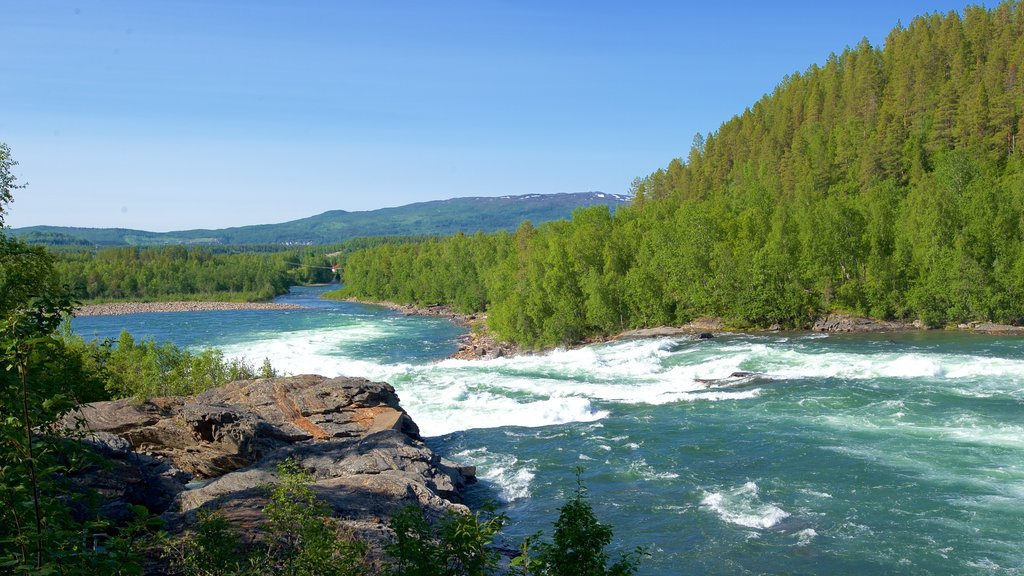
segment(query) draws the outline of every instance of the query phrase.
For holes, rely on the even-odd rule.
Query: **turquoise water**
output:
[[[265,356],[290,373],[346,374],[391,382],[433,446],[455,460],[476,464],[482,480],[469,496],[475,501],[498,500],[509,517],[508,545],[540,529],[548,532],[580,466],[598,518],[614,526],[618,546],[646,546],[653,552],[641,574],[1024,574],[1024,340],[943,333],[871,336],[735,335],[701,341],[684,338],[627,341],[541,355],[479,362],[436,361],[454,351],[460,330],[443,320],[402,316],[379,308],[317,300],[321,288],[304,288],[280,299],[314,306],[309,310],[159,314],[75,319],[73,327],[84,336],[114,337],[121,329],[190,346],[214,345],[259,363]],[[726,378],[737,370],[757,373],[747,378]],[[695,381],[725,378],[720,386]]]

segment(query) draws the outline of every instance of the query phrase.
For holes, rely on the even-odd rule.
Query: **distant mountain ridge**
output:
[[[306,218],[275,224],[252,225],[212,230],[205,229],[159,232],[114,228],[87,228],[52,226],[36,226],[10,229],[11,234],[29,242],[54,245],[96,245],[100,246],[198,244],[328,244],[365,236],[436,235],[514,230],[524,219],[536,223],[569,218],[574,209],[604,204],[613,210],[629,202],[630,196],[593,192],[489,197],[465,197],[415,203],[402,206],[366,211],[334,210]]]

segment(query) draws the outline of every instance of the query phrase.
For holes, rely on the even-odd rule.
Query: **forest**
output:
[[[977,320],[1017,323],[1024,321],[1024,47],[1024,4],[1007,0],[991,10],[976,5],[958,13],[925,15],[891,31],[880,49],[864,41],[786,78],[770,93],[708,135],[695,135],[688,155],[632,183],[633,204],[612,214],[604,206],[577,210],[571,220],[521,226],[515,233],[460,235],[416,244],[379,246],[351,254],[344,269],[345,296],[419,304],[447,303],[462,311],[487,311],[489,327],[501,338],[537,348],[637,327],[680,324],[701,316],[717,316],[733,327],[804,327],[821,314],[836,311],[882,319],[920,320],[930,326]]]
[[[111,247],[96,249],[89,247],[52,247],[51,251],[55,258],[53,266],[60,283],[68,286],[75,297],[82,301],[127,300],[143,301],[198,300],[260,301],[284,294],[290,286],[326,283],[336,280],[332,265],[344,261],[351,252],[385,243],[394,244],[422,241],[420,237],[374,237],[354,239],[339,244],[285,249],[277,245]]]

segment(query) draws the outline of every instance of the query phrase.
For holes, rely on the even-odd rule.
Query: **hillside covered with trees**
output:
[[[596,192],[490,197],[468,197],[415,203],[402,206],[366,211],[333,210],[309,217],[282,223],[245,226],[213,230],[187,230],[164,233],[125,229],[82,228],[50,226],[35,226],[9,230],[10,234],[27,242],[55,246],[128,246],[187,245],[243,245],[262,244],[317,245],[343,242],[359,237],[446,235],[464,232],[511,230],[527,219],[537,222],[568,218],[575,208],[604,205],[615,208],[627,202],[627,197]]]
[[[803,326],[823,312],[840,311],[889,319],[919,319],[933,326],[976,319],[1020,324],[1024,313],[1024,3],[1007,0],[991,10],[976,5],[958,13],[924,15],[892,30],[881,49],[864,41],[782,80],[775,90],[707,136],[695,136],[689,155],[633,183],[634,204],[611,213],[604,207],[576,210],[572,220],[522,226],[514,233],[454,237],[418,244],[376,247],[349,257],[344,275],[346,295],[424,304],[445,302],[465,311],[488,310],[490,327],[502,338],[533,346],[558,344],[633,327],[683,323],[699,316],[718,316],[735,326]]]

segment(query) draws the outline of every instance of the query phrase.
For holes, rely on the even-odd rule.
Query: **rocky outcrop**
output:
[[[267,499],[266,486],[274,482],[278,463],[290,458],[313,476],[313,490],[333,509],[335,517],[358,535],[372,542],[386,537],[388,517],[406,505],[416,504],[435,517],[460,506],[462,488],[475,480],[473,467],[461,467],[438,456],[420,438],[417,426],[402,409],[394,389],[388,384],[359,379],[306,376],[240,381],[190,397],[161,398],[146,402],[126,400],[88,404],[67,418],[64,425],[85,431],[85,440],[112,465],[84,471],[76,480],[101,492],[112,514],[131,504],[145,504],[153,513],[163,514],[172,532],[186,526],[199,508],[217,508],[245,530],[259,526]]]
[[[467,333],[459,338],[459,350],[449,357],[452,358],[466,360],[490,359],[513,356],[523,353],[523,350],[511,344],[497,340],[494,336],[487,331],[484,319],[477,321],[474,325],[477,329]]]
[[[812,331],[837,333],[841,332],[856,333],[888,332],[902,330],[911,330],[920,329],[925,326],[919,322],[910,323],[894,321],[886,321],[840,314],[832,314],[827,316],[819,318],[811,327]]]
[[[983,334],[1001,336],[1017,336],[1024,335],[1024,326],[1020,326],[994,323],[990,322],[976,322],[974,323],[962,324],[958,326],[959,329],[972,331],[976,333]]]
[[[608,340],[615,340],[637,338],[656,338],[689,335],[702,339],[712,338],[723,330],[724,324],[719,318],[702,317],[680,326],[662,326],[630,330],[617,334]]]

